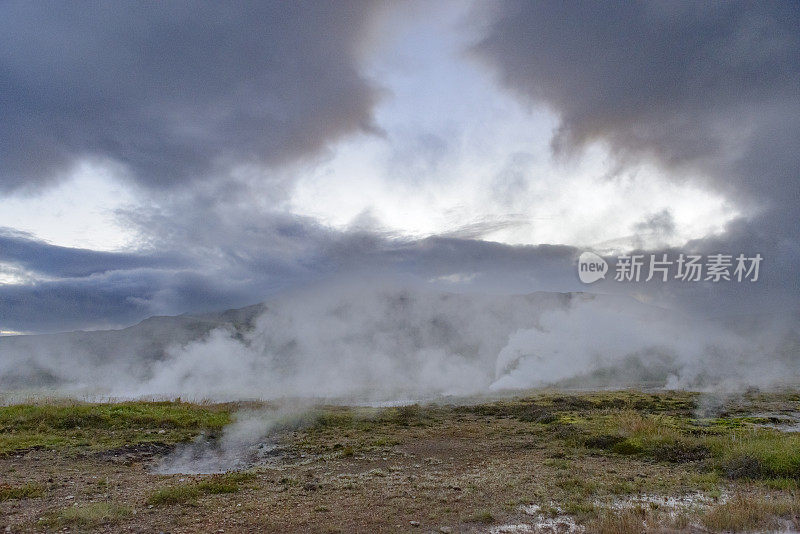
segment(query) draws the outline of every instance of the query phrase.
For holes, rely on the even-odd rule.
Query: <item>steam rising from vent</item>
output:
[[[722,390],[781,384],[782,377],[798,376],[797,338],[792,317],[768,329],[757,321],[748,326],[743,319],[732,325],[689,318],[624,297],[600,295],[540,293],[518,296],[441,294],[401,288],[341,286],[332,290],[290,294],[229,322],[213,322],[191,335],[178,328],[164,335],[162,349],[157,350],[158,339],[150,338],[146,351],[134,330],[98,333],[82,339],[45,336],[1,340],[0,345],[0,384],[6,389],[35,386],[114,397],[176,397],[219,400],[252,398],[265,399],[305,398],[335,402],[379,402],[480,394],[552,385],[599,388],[636,386]]]
[[[265,464],[284,453],[275,438],[281,433],[305,427],[312,422],[313,412],[303,410],[301,406],[296,406],[291,410],[284,408],[239,411],[234,422],[224,428],[221,438],[217,440],[202,436],[191,443],[179,446],[173,453],[164,458],[155,471],[162,474],[183,473],[219,473],[247,468],[256,463]]]
[[[640,307],[606,306],[600,301],[587,301],[568,309],[551,311],[543,315],[539,328],[517,331],[511,335],[496,361],[496,380],[490,387],[495,390],[528,388],[532,386],[567,382],[576,385],[595,386],[624,385],[665,387],[669,389],[684,389],[731,388],[741,384],[768,385],[778,380],[787,369],[773,367],[756,373],[746,364],[753,361],[755,347],[742,335],[706,322],[695,322],[654,309]],[[598,382],[603,373],[611,383]]]

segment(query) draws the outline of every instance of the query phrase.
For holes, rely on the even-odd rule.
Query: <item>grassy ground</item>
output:
[[[230,406],[223,405],[207,406],[177,402],[127,402],[115,404],[93,404],[61,403],[7,406],[0,408],[0,454],[7,454],[19,450],[42,448],[61,450],[89,449],[104,450],[130,445],[152,442],[173,443],[190,439],[202,431],[217,431],[230,422]]]
[[[643,393],[626,391],[583,394],[543,393],[488,403],[371,408],[322,407],[305,414],[303,426],[283,430],[273,437],[281,453],[244,471],[215,475],[156,475],[151,467],[177,444],[203,434],[213,442],[242,406],[237,404],[203,405],[184,403],[56,404],[0,406],[0,527],[13,532],[70,531],[135,532],[427,532],[735,532],[783,530],[800,526],[800,435],[769,427],[793,422],[800,409],[800,396],[793,393],[747,395],[715,400],[713,413],[703,409],[710,399],[690,393]]]

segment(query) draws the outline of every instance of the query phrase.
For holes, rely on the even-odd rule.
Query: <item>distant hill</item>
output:
[[[93,366],[104,367],[116,365],[122,370],[127,369],[132,372],[136,366],[146,367],[150,362],[164,360],[168,346],[182,345],[202,338],[214,329],[222,328],[240,336],[253,327],[254,321],[266,308],[263,303],[242,308],[197,315],[153,316],[127,328],[114,330],[80,331],[52,334],[11,336],[0,337],[0,386],[11,389],[34,387],[61,386],[64,382],[64,371],[70,368]]]

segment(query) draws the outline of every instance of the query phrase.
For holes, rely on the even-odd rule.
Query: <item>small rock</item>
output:
[[[445,526],[443,526],[439,528],[439,532],[443,534],[452,534],[453,531],[451,527]]]
[[[409,522],[412,527],[418,527],[420,526],[420,522],[418,521],[411,520]]]

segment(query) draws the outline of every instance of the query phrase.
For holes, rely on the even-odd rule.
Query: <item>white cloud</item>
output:
[[[626,247],[676,245],[719,232],[740,213],[725,197],[693,185],[703,181],[688,175],[679,180],[674,173],[649,163],[627,164],[623,173],[605,145],[597,143],[570,162],[555,161],[549,146],[559,120],[544,108],[524,105],[492,84],[482,66],[465,57],[462,51],[469,36],[458,23],[459,8],[450,9],[446,17],[417,18],[392,28],[394,33],[366,64],[390,93],[376,109],[376,121],[386,135],[353,137],[335,146],[331,158],[299,179],[290,201],[290,209],[297,214],[309,216],[335,228],[346,229],[368,213],[375,228],[412,238],[451,233],[475,225],[490,229],[476,236],[509,244],[561,243],[582,246]],[[642,235],[634,229],[639,222],[666,209],[674,222],[674,231],[667,235]]]
[[[68,178],[55,187],[25,195],[0,196],[0,227],[9,227],[22,232],[27,232],[40,239],[55,245],[107,251],[118,250],[134,243],[135,234],[118,223],[115,214],[116,209],[136,202],[136,193],[116,179],[117,169],[102,163],[85,161],[74,169]]]

